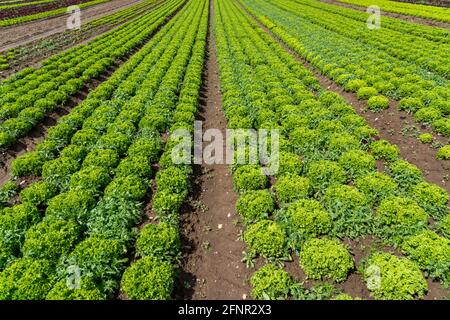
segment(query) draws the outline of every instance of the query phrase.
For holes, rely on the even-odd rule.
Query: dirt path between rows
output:
[[[320,73],[317,69],[291,49],[281,40],[262,24],[238,2],[243,10],[253,18],[257,25],[275,40],[301,64],[311,71],[324,89],[335,92],[342,96],[354,109],[360,116],[364,117],[367,123],[373,128],[379,131],[379,138],[385,139],[399,147],[401,155],[404,159],[415,165],[423,171],[425,179],[442,187],[450,194],[450,162],[435,159],[436,150],[427,144],[420,143],[415,135],[418,131],[432,133],[436,140],[444,144],[448,143],[448,139],[434,134],[430,129],[418,124],[410,114],[397,109],[397,101],[390,100],[390,104],[389,108],[377,113],[372,112],[367,110],[367,102],[359,100],[354,93],[347,92],[333,81]]]
[[[382,15],[394,18],[405,20],[409,22],[431,26],[443,28],[450,29],[450,23],[424,18],[416,17],[404,14],[389,12],[382,10]],[[365,12],[368,9],[365,7],[359,6],[340,2],[336,0],[318,0],[322,2],[335,5],[351,9]]]
[[[195,165],[194,186],[194,195],[190,202],[190,209],[184,211],[181,216],[183,228],[184,248],[184,255],[182,265],[182,270],[175,294],[176,299],[211,300],[223,299],[228,300],[246,299],[249,294],[248,278],[250,273],[242,261],[242,253],[245,249],[244,243],[238,240],[241,225],[234,207],[238,197],[233,190],[231,173],[227,165],[204,165]],[[200,118],[203,122],[203,130],[214,128],[221,130],[225,137],[226,121],[222,111],[216,50],[212,27],[213,7],[211,1],[210,10],[210,21],[206,67],[205,73],[206,81],[202,94],[203,98],[201,105]]]
[[[0,28],[0,51],[3,51],[27,44],[27,43],[50,36],[54,34],[63,32],[67,30],[66,24],[68,16],[66,15],[61,15],[53,18],[42,20],[33,21],[28,23],[8,27]],[[132,6],[143,1],[144,0],[113,0],[109,2],[81,9],[81,20],[82,24],[101,17],[112,14],[119,11]]]

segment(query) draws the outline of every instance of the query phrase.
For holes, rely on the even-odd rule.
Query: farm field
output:
[[[111,1],[0,0],[0,300],[290,300],[450,300],[450,31],[447,7],[388,1],[272,0],[131,0]],[[79,5],[81,26],[75,30],[66,29],[69,5]],[[375,4],[383,8],[379,15],[360,8]]]

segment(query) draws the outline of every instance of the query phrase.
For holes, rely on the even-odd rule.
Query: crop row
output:
[[[399,148],[384,140],[374,139],[378,134],[337,94],[320,89],[316,79],[252,20],[235,1],[215,0],[215,33],[217,41],[223,108],[230,128],[278,129],[282,134],[280,141],[279,168],[272,185],[266,176],[261,174],[261,165],[232,165],[234,188],[240,195],[236,207],[245,225],[243,235],[248,251],[245,257],[250,267],[256,257],[264,257],[269,263],[254,273],[251,279],[252,296],[257,299],[274,299],[291,297],[302,299],[314,298],[314,288],[308,291],[280,266],[294,254],[299,255],[299,266],[309,279],[327,281],[333,283],[345,281],[350,273],[358,267],[373,297],[380,299],[404,299],[423,298],[428,288],[424,274],[440,281],[445,285],[449,284],[450,251],[448,194],[440,187],[426,182],[419,168],[399,158]],[[386,244],[395,246],[404,254],[401,258],[379,249],[368,256],[357,266],[343,238],[358,239],[369,235],[380,239]],[[374,287],[369,284],[374,266],[381,272],[380,287]],[[333,289],[329,298],[345,299],[352,298]],[[387,170],[383,172],[377,170],[376,160],[385,161]],[[430,224],[430,216],[436,221]]]
[[[23,190],[20,195],[22,203],[3,210],[0,234],[2,271],[0,275],[0,299],[102,299],[110,297],[117,291],[122,274],[133,251],[132,246],[138,232],[135,227],[142,219],[143,207],[141,203],[149,194],[152,165],[157,163],[164,146],[162,136],[169,128],[190,127],[195,113],[201,81],[208,12],[206,0],[195,0],[189,2],[179,14],[107,81],[90,94],[89,98],[68,115],[67,119],[84,109],[87,114],[81,122],[60,136],[71,142],[56,159],[43,163],[42,179]],[[151,224],[144,227],[137,241],[138,261],[128,268],[122,280],[122,291],[130,298],[167,298],[169,288],[173,285],[175,270],[177,252],[172,251],[180,234],[168,223]],[[159,162],[161,169],[155,179],[157,190],[153,200],[153,210],[162,215],[168,215],[168,211],[175,213],[174,197],[179,208],[182,194],[187,195],[187,171],[171,165],[170,139]],[[67,285],[68,279],[74,279],[75,288]],[[73,278],[74,274],[81,278]]]
[[[450,23],[450,8],[444,8],[427,5],[413,4],[408,3],[385,0],[338,0],[341,2],[366,7],[374,5],[380,6],[383,11],[396,13],[403,14],[441,21]]]
[[[446,29],[417,24],[410,23],[403,20],[389,17],[385,15],[381,12],[380,22],[382,27],[390,29],[407,34],[411,34],[437,42],[448,43],[450,42],[449,35],[450,31]],[[316,8],[341,15],[358,21],[367,22],[368,18],[371,14],[349,9],[339,6],[327,5],[319,1],[307,1],[299,0],[301,1],[293,0],[296,2]]]
[[[15,1],[11,1],[11,2],[15,2],[10,4],[6,3],[0,2],[0,10],[9,9],[25,6],[30,6],[42,4],[56,1],[54,0],[38,0],[34,1],[20,2]]]
[[[449,42],[443,43],[437,43],[428,39],[424,39],[423,34],[417,34],[411,35],[398,30],[384,27],[384,21],[381,21],[381,28],[372,33],[367,27],[366,21],[362,19],[355,20],[354,18],[347,17],[342,14],[343,10],[352,11],[344,8],[339,8],[333,12],[326,9],[331,8],[336,8],[327,4],[318,4],[313,0],[297,0],[293,1],[287,0],[283,7],[290,12],[297,13],[301,18],[321,27],[342,35],[348,38],[356,39],[364,45],[381,50],[388,55],[392,56],[400,60],[414,63],[420,67],[443,77],[450,76],[450,56],[446,53],[450,52],[450,46]],[[449,41],[450,31],[443,30],[441,39]],[[416,29],[421,31],[426,27],[415,25]]]
[[[67,9],[65,6],[64,8],[60,8],[52,10],[19,17],[1,20],[0,21],[0,27],[4,27],[36,20],[48,18],[67,13]],[[91,6],[96,5],[107,2],[112,0],[94,0],[82,3],[78,5],[80,9]]]
[[[132,18],[138,14],[142,13],[157,4],[163,3],[156,0],[145,0],[140,3],[106,16],[93,20],[82,26],[82,30],[84,26],[88,28],[96,27],[100,25],[111,24],[115,24],[127,21]]]
[[[354,25],[336,30],[332,21],[327,28],[318,22],[330,15],[325,11],[313,11],[311,7],[302,10],[299,3],[286,0],[276,2],[255,0],[242,0],[244,6],[277,36],[302,57],[308,60],[311,64],[348,91],[356,93],[359,99],[368,100],[368,108],[376,112],[390,106],[387,96],[399,101],[398,108],[413,113],[416,121],[429,125],[438,133],[446,137],[450,137],[450,87],[447,79],[422,67],[421,65],[433,65],[447,75],[448,62],[441,64],[440,59],[447,62],[449,57],[441,56],[435,59],[429,55],[424,59],[418,47],[414,59],[402,60],[409,56],[409,48],[415,48],[411,42],[403,43],[400,36],[396,41],[401,44],[401,48],[394,52],[384,46],[381,49],[380,44],[373,44],[371,39],[379,39],[378,33],[390,35],[391,31],[386,29],[364,31],[355,20]],[[422,51],[437,45],[442,54],[448,51],[448,44],[434,44],[430,41]],[[397,45],[389,44],[393,49]],[[402,56],[401,60],[394,55]],[[422,43],[429,40],[422,39]],[[388,40],[381,40],[382,44]]]
[[[0,119],[6,120],[0,124],[0,148],[5,148],[27,133],[44,118],[46,112],[53,111],[59,107],[86,85],[99,76],[116,63],[118,59],[123,58],[133,50],[145,43],[150,35],[156,31],[164,22],[168,16],[174,13],[185,1],[179,0],[173,0],[139,18],[117,28],[99,37],[85,45],[79,45],[63,53],[54,56],[44,61],[40,69],[27,68],[15,74],[7,80],[3,81],[0,87]]]

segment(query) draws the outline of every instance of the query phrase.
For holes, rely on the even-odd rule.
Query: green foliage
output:
[[[258,254],[266,258],[280,258],[286,256],[286,237],[284,232],[278,224],[270,220],[262,220],[249,226],[244,234],[244,239],[251,255],[255,255]]]
[[[253,190],[264,189],[267,184],[267,178],[261,170],[261,168],[255,165],[243,165],[236,170],[233,177],[233,181],[235,190],[241,193],[246,191]]]
[[[259,300],[272,300],[287,299],[290,293],[293,281],[288,273],[282,269],[275,266],[271,264],[268,264],[256,271],[251,277],[250,281],[252,288],[251,294],[254,299]]]
[[[157,191],[153,198],[153,202],[152,203],[154,211],[159,215],[168,215],[173,214],[178,212],[185,198],[185,196],[181,194],[173,193],[167,190],[163,190],[161,191]]]
[[[409,190],[419,183],[423,180],[422,171],[414,165],[406,161],[402,160],[398,160],[392,163],[391,163],[389,167],[390,175],[397,184],[402,188]]]
[[[415,113],[414,116],[415,120],[418,122],[428,123],[432,123],[437,120],[441,118],[442,118],[442,114],[440,110],[433,107],[424,107],[426,108],[422,108]]]
[[[436,158],[440,160],[450,160],[450,145],[446,145],[446,146],[441,147],[436,154]]]
[[[83,163],[83,168],[94,167],[101,167],[106,169],[111,170],[117,166],[120,160],[118,153],[114,150],[108,149],[95,149],[88,154],[85,159]]]
[[[398,109],[407,111],[414,112],[424,107],[424,106],[421,100],[417,98],[408,97],[406,98],[401,99],[398,105]]]
[[[71,221],[66,221],[53,218],[49,218],[42,221],[28,230],[25,236],[25,240],[22,249],[23,257],[30,257],[36,259],[46,259],[52,263],[57,262],[60,256],[67,255],[72,249],[80,236],[79,228],[75,222]]]
[[[362,87],[358,89],[357,94],[358,99],[363,100],[367,100],[372,97],[377,95],[378,93],[378,91],[373,87]]]
[[[91,236],[98,236],[104,238],[126,241],[133,240],[137,231],[133,229],[141,217],[142,213],[142,209],[140,205],[134,201],[127,200],[122,197],[106,197],[101,200],[89,214],[87,220],[88,234]]]
[[[73,174],[70,180],[70,190],[84,190],[91,193],[95,195],[99,194],[108,184],[111,180],[111,179],[107,170],[103,168],[99,167],[88,167],[90,168],[85,168]]]
[[[79,243],[66,259],[59,265],[58,270],[62,277],[67,277],[70,272],[70,266],[78,266],[80,274],[96,283],[99,289],[102,293],[111,294],[117,287],[121,272],[123,271],[127,259],[125,255],[127,251],[125,246],[120,241],[116,240],[105,239],[98,237],[89,237]]]
[[[99,149],[109,149],[114,150],[120,155],[124,155],[127,150],[130,143],[130,138],[125,134],[118,132],[114,132],[116,133],[111,133],[103,135],[98,141],[96,145]]]
[[[24,239],[26,231],[40,220],[40,214],[37,208],[33,205],[29,203],[24,203],[9,208],[5,208],[0,215],[0,247],[15,255],[18,253]]]
[[[91,149],[96,143],[100,136],[98,132],[96,130],[92,129],[83,129],[78,131],[72,136],[71,142],[73,145],[86,147],[87,149]]]
[[[137,254],[142,257],[146,257],[149,256],[158,259],[170,262],[174,262],[179,256],[181,248],[181,244],[180,233],[178,229],[166,223],[162,222],[158,224],[148,224],[142,228],[138,239],[136,243]]]
[[[43,161],[40,156],[37,152],[29,152],[20,156],[13,161],[11,167],[11,172],[14,177],[22,177],[30,175],[40,175],[43,163]]]
[[[396,225],[410,226],[419,224],[423,226],[427,224],[428,220],[428,216],[426,212],[413,200],[406,198],[395,196],[391,196],[381,201],[380,205],[377,210],[378,217],[379,217],[382,223],[389,226]]]
[[[156,176],[155,181],[159,191],[168,191],[181,194],[186,195],[189,187],[188,177],[185,172],[181,169],[177,167],[171,167],[166,169],[159,171]]]
[[[137,156],[141,156],[145,157],[152,163],[157,162],[161,151],[161,147],[162,143],[159,137],[155,137],[150,139],[145,138],[141,138],[137,140],[129,147],[128,152],[128,156],[132,157]]]
[[[286,214],[288,229],[288,233],[290,236],[295,233],[299,233],[301,238],[304,239],[326,234],[331,230],[332,224],[332,220],[330,215],[317,200],[302,199],[291,204],[287,209]]]
[[[352,258],[345,246],[337,240],[314,238],[306,241],[300,253],[300,265],[308,277],[312,279],[330,279],[334,281],[340,282],[345,280],[350,270],[353,269],[354,265]]]
[[[397,191],[398,185],[388,176],[382,173],[378,172],[374,172],[361,177],[356,180],[356,184],[357,188],[365,194],[370,203],[376,203],[383,199],[389,195],[391,195]]]
[[[370,147],[373,155],[376,159],[383,159],[389,161],[393,161],[397,159],[400,153],[399,149],[397,146],[390,144],[386,139],[385,141],[384,139],[373,142]]]
[[[355,135],[347,133],[338,133],[331,135],[328,144],[328,151],[333,155],[339,156],[348,151],[354,149],[358,149],[360,146],[360,141]]]
[[[266,190],[255,190],[251,191],[248,191],[241,195],[237,202],[236,207],[237,211],[243,219],[245,224],[249,224],[266,218],[275,210],[274,202],[270,193]]]
[[[44,164],[42,170],[42,176],[45,181],[57,187],[62,189],[66,188],[69,184],[70,176],[78,170],[80,166],[79,163],[70,158],[62,157],[54,160],[49,161]]]
[[[432,127],[436,132],[441,134],[447,137],[450,136],[450,119],[448,118],[442,118],[438,120],[437,120],[432,123]]]
[[[417,298],[423,298],[427,290],[427,283],[420,270],[415,263],[405,258],[400,258],[388,253],[377,252],[370,257],[366,262],[363,274],[368,288],[376,299],[391,300],[411,300]]]
[[[276,173],[276,177],[280,177],[284,175],[296,175],[300,174],[302,167],[302,162],[298,155],[292,153],[286,152],[280,152],[279,155],[279,167],[277,172]]]
[[[71,144],[63,149],[60,153],[61,157],[67,157],[72,159],[76,161],[81,164],[88,152],[87,148],[83,146],[79,146]]]
[[[345,90],[348,91],[353,92],[357,92],[360,88],[365,87],[367,87],[367,83],[363,80],[357,79],[352,79],[354,80],[350,80],[345,86]]]
[[[345,183],[348,179],[345,171],[338,163],[332,161],[326,160],[320,160],[310,164],[309,169],[307,175],[311,182],[315,190],[323,191],[327,188],[332,185]]]
[[[443,218],[442,218],[440,222],[438,224],[438,229],[446,238],[450,239],[450,214],[448,214]]]
[[[18,187],[14,182],[10,181],[9,181],[4,184],[4,185],[0,187],[0,208],[7,203],[12,197],[16,195],[18,190]]]
[[[343,185],[338,186],[330,186],[325,192],[323,199],[324,205],[331,214],[333,221],[333,233],[340,237],[356,238],[363,235],[372,233],[374,228],[372,214],[366,196],[353,186]]]
[[[422,183],[417,184],[412,191],[412,195],[413,197],[421,207],[435,219],[439,219],[447,214],[448,214],[448,209],[447,204],[449,197],[446,191],[442,188],[436,185],[425,182],[420,182]]]
[[[371,172],[375,171],[376,167],[376,162],[373,156],[366,152],[361,150],[350,150],[342,155],[339,159],[339,163],[345,170],[352,179],[354,179]]]
[[[152,169],[149,162],[147,158],[142,156],[136,156],[132,157],[129,157],[122,160],[116,170],[116,177],[125,177],[130,175],[134,175],[143,178],[150,178],[152,174]]]
[[[367,104],[369,109],[373,111],[380,111],[388,108],[389,106],[389,99],[386,97],[382,95],[378,95],[374,96],[371,96],[369,99]]]
[[[148,187],[145,180],[133,175],[128,176],[115,178],[106,188],[105,191],[105,196],[117,196],[128,200],[132,200],[137,201],[142,200],[145,196],[147,192]]]
[[[46,297],[46,300],[71,300],[69,301],[78,300],[105,300],[106,298],[104,294],[102,294],[92,281],[82,276],[79,280],[80,282],[80,288],[73,288],[69,286],[66,279],[61,280],[56,283]]]
[[[300,199],[306,198],[312,193],[312,188],[310,180],[307,178],[296,175],[290,176],[284,176],[277,179],[277,181],[273,187],[275,191],[275,195],[279,203],[283,205],[293,202]]]
[[[121,288],[128,298],[134,300],[166,300],[170,299],[174,286],[175,271],[174,268],[170,262],[158,260],[152,257],[144,257],[136,262],[126,269],[123,275],[121,283]]]
[[[428,230],[408,238],[401,246],[402,251],[412,260],[416,262],[422,270],[426,272],[426,274],[433,278],[440,279],[444,286],[448,287],[450,284],[450,240],[438,235],[435,232]]]
[[[0,273],[0,300],[43,300],[52,287],[55,277],[54,271],[49,260],[37,260],[29,258],[22,258],[17,260]]]
[[[89,212],[96,203],[96,201],[93,196],[89,193],[85,191],[81,190],[73,190],[59,194],[50,200],[46,212],[46,216],[51,216],[65,220],[73,220],[81,224],[85,224]]]

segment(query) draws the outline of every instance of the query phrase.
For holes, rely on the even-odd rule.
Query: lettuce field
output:
[[[0,300],[450,300],[450,9],[444,5],[396,1],[322,0],[0,0]]]

